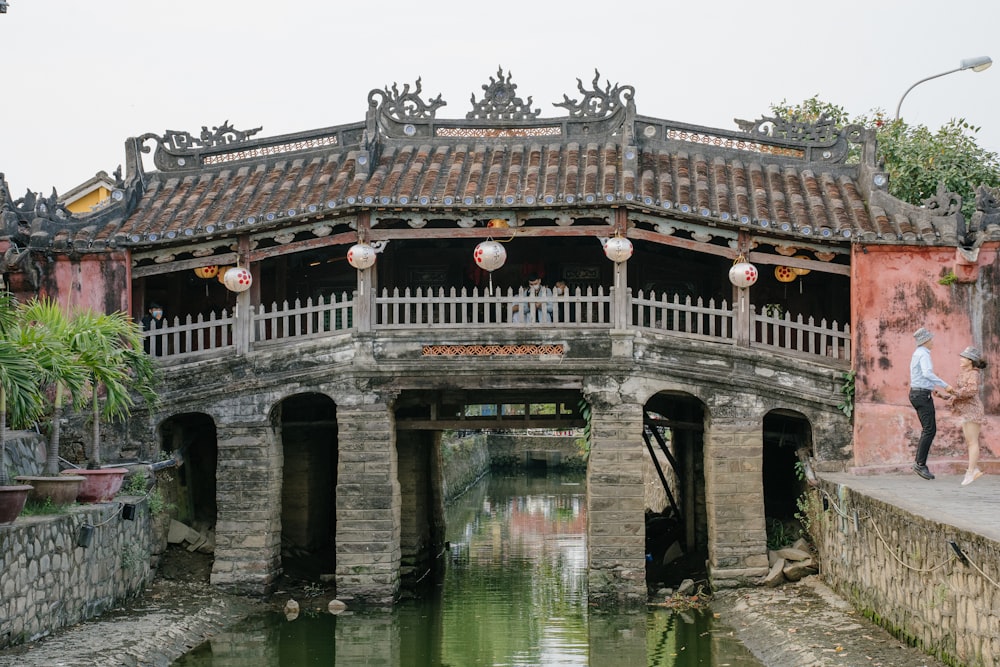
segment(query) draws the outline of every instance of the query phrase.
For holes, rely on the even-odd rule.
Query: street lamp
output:
[[[900,108],[905,97],[913,88],[920,84],[933,79],[953,73],[970,69],[975,72],[980,72],[989,68],[992,64],[992,59],[987,56],[982,56],[962,60],[958,68],[947,71],[927,77],[918,81],[909,87],[900,99],[896,109],[895,119],[899,119]]]

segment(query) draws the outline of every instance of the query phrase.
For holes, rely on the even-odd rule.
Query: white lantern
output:
[[[347,253],[347,260],[352,267],[361,270],[366,269],[372,266],[376,260],[376,253],[374,248],[366,243],[359,243],[352,246]]]
[[[629,239],[624,237],[616,236],[608,240],[604,247],[604,250],[607,257],[616,263],[620,263],[629,259],[633,253],[633,245]]]
[[[729,279],[733,285],[740,288],[744,288],[752,286],[757,280],[759,275],[756,267],[752,264],[740,257],[733,265],[729,271]]]
[[[491,240],[487,240],[478,244],[474,251],[474,260],[479,267],[489,272],[496,270],[504,265],[507,256],[505,248],[498,242]]]
[[[227,289],[234,292],[243,292],[250,288],[252,284],[252,275],[248,270],[242,267],[237,266],[228,269],[224,276],[224,284]]]

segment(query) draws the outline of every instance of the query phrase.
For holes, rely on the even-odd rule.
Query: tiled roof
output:
[[[362,209],[387,208],[446,217],[462,214],[489,218],[489,210],[506,210],[525,217],[547,217],[546,211],[570,211],[578,217],[589,208],[623,206],[649,214],[721,226],[752,227],[761,233],[811,237],[810,241],[931,242],[942,237],[932,218],[880,191],[874,165],[844,163],[851,142],[864,138],[857,127],[837,132],[829,128],[786,124],[779,118],[743,124],[742,131],[724,131],[636,116],[630,86],[591,91],[579,86],[585,100],[560,103],[571,112],[567,118],[542,119],[512,93],[516,85],[490,92],[464,120],[443,121],[435,118],[440,99],[424,102],[417,91],[373,90],[366,122],[266,139],[253,138],[260,128],[243,133],[226,124],[198,136],[176,132],[130,139],[128,174],[115,194],[116,203],[95,214],[63,220],[33,235],[32,244],[85,250],[127,246],[141,247],[215,235],[240,228],[279,228],[296,221],[348,215]],[[143,172],[139,152],[149,140],[156,140],[155,172]]]

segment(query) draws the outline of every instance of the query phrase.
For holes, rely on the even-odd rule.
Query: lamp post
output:
[[[895,112],[895,119],[899,120],[900,108],[903,101],[908,93],[916,86],[927,81],[957,72],[970,69],[975,72],[981,72],[988,68],[992,65],[992,59],[987,56],[982,56],[962,60],[958,68],[947,71],[924,78],[911,85],[904,93],[900,99]]]

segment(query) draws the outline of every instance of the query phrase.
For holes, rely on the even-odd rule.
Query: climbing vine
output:
[[[848,418],[852,418],[854,409],[855,385],[856,373],[855,369],[842,374],[843,383],[839,392],[843,395],[843,401],[837,406]]]

